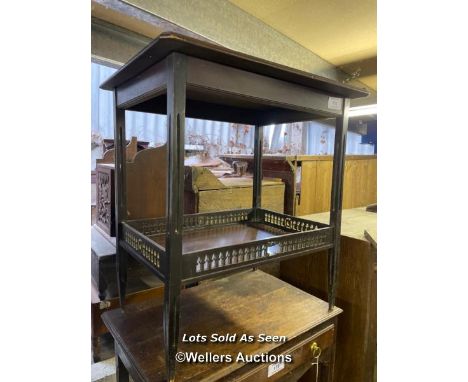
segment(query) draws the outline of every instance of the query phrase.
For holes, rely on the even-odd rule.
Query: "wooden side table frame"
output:
[[[131,255],[150,268],[165,284],[164,313],[164,332],[168,381],[174,380],[179,321],[179,297],[181,285],[266,263],[327,250],[329,259],[328,280],[328,294],[329,310],[334,308],[337,263],[340,247],[340,227],[345,146],[350,98],[364,97],[368,92],[341,83],[269,62],[215,45],[184,36],[169,33],[161,35],[105,82],[100,88],[114,91],[115,115],[115,166],[117,265],[120,300],[123,307],[126,290],[127,254]],[[327,225],[261,209],[263,125],[310,120],[325,117],[336,117],[335,150],[333,165],[330,223]],[[186,116],[190,117],[255,125],[253,202],[252,209],[192,215],[183,215],[184,191],[184,141]],[[168,170],[166,219],[147,219],[128,221],[126,215],[125,160],[125,110],[167,114],[168,128]],[[249,232],[256,231],[267,238],[246,241],[234,237],[229,245],[212,246],[212,239],[216,234],[234,225]],[[189,249],[183,247],[191,240],[181,238],[185,234],[200,244],[200,236],[206,235],[205,242]]]

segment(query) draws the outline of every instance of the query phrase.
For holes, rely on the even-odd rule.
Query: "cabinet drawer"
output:
[[[288,363],[284,363],[284,367],[273,374],[271,370],[268,377],[270,364],[265,363],[253,368],[249,371],[241,374],[243,376],[235,376],[234,380],[243,382],[272,381],[278,381],[288,374],[300,367],[304,367],[314,361],[314,356],[311,347],[315,342],[321,351],[320,360],[327,358],[328,354],[334,343],[334,325],[330,325],[321,331],[312,335],[306,336],[300,339],[285,350],[276,352],[272,352],[269,354],[290,354],[292,357],[292,362]],[[229,381],[233,379],[227,378]]]

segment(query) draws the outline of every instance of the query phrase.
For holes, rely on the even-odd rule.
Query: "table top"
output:
[[[226,48],[222,46],[172,32],[165,32],[160,35],[102,84],[100,89],[109,90],[114,89],[153,65],[159,62],[173,52],[177,52],[240,69],[312,88],[330,95],[341,97],[356,98],[367,96],[368,92],[364,89],[361,89],[329,79],[265,60]]]
[[[312,161],[328,161],[333,160],[333,155],[309,155],[305,154],[297,155],[288,155],[270,154],[262,153],[262,161],[293,161],[297,162]],[[237,159],[249,161],[253,161],[253,154],[223,154],[219,156],[222,159]],[[377,155],[345,155],[345,160],[362,160],[377,159]]]
[[[231,354],[234,358],[240,351],[244,354],[258,354],[271,351],[284,343],[239,342],[240,336],[244,334],[257,336],[261,333],[268,335],[284,336],[291,340],[333,318],[342,311],[336,307],[330,312],[327,303],[292,286],[270,275],[257,270],[238,273],[224,278],[207,282],[196,287],[182,290],[181,297],[180,339],[184,335],[205,335],[209,340],[205,343],[187,343],[179,340],[179,351],[221,354]],[[160,301],[153,301],[125,306],[125,311],[115,310],[104,313],[102,317],[106,325],[132,364],[145,379],[153,381],[163,381],[165,376],[165,365],[162,324],[162,306]],[[243,366],[243,363],[179,363],[175,369],[179,380],[199,380],[224,376]],[[237,343],[213,343],[209,341],[213,333],[221,335],[226,334],[236,334]]]
[[[365,234],[365,230],[372,236],[376,246],[377,238],[377,213],[366,211],[366,207],[357,207],[359,208],[346,209],[342,210],[341,235],[361,240],[368,240]],[[329,212],[324,212],[301,216],[301,218],[327,224],[329,223]]]
[[[99,258],[109,257],[114,256],[116,252],[115,243],[115,237],[113,238],[109,237],[95,224],[91,226],[91,251]]]
[[[241,177],[226,177],[218,178],[221,183],[226,187],[231,188],[246,188],[253,187],[253,175],[246,175]],[[283,181],[279,178],[266,178],[266,177],[262,179],[262,186],[275,186],[282,185]]]

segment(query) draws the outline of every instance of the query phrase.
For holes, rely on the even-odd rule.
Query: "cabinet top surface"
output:
[[[377,244],[377,213],[366,211],[366,207],[357,207],[359,208],[346,209],[342,210],[341,231],[341,235],[344,236],[359,240],[370,241],[365,234],[366,231],[375,244]],[[318,222],[327,223],[329,222],[329,211],[325,212],[317,213],[301,216],[302,218]]]
[[[322,160],[324,161],[328,161],[333,159],[333,155],[290,155],[268,154],[262,154],[262,161],[318,161]],[[222,160],[231,159],[253,160],[253,154],[223,154],[219,156]],[[362,160],[377,159],[377,155],[345,155],[345,160]]]
[[[131,59],[112,76],[100,86],[105,90],[112,90],[163,59],[173,52],[177,52],[209,61],[278,79],[288,82],[299,84],[333,96],[351,98],[360,98],[368,95],[367,91],[329,79],[265,60],[223,47],[214,43],[210,43],[186,36],[170,32],[162,34]]]
[[[329,312],[327,303],[261,271],[247,271],[206,283],[181,291],[181,311],[179,352],[212,352],[218,354],[258,354],[271,351],[283,343],[240,342],[240,335],[245,334],[257,336],[261,333],[268,335],[286,336],[288,341],[330,320],[342,311],[338,307]],[[147,380],[163,381],[165,368],[162,323],[162,305],[154,302],[127,305],[124,313],[119,309],[103,313],[103,320],[124,351],[132,358],[132,363]],[[176,364],[176,374],[182,379],[201,380],[205,377],[221,376],[243,365],[234,363],[214,363]],[[183,335],[200,335],[209,337],[214,333],[221,335],[236,334],[236,341],[227,343],[199,342],[192,343],[182,342]]]

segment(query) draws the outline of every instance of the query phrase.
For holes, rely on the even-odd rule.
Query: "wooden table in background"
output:
[[[319,381],[332,381],[334,363],[336,320],[342,309],[336,308],[329,312],[327,303],[259,270],[244,272],[205,283],[196,287],[183,290],[181,294],[181,317],[179,341],[179,351],[220,354],[228,354],[235,358],[238,353],[249,354],[292,354],[293,363],[285,363],[284,368],[268,378],[269,363],[178,363],[176,370],[176,380],[185,381],[315,381],[315,366],[311,365],[314,359],[312,348],[314,341],[321,350],[319,372]],[[162,326],[162,307],[159,300],[130,305],[126,305],[124,311],[119,309],[103,313],[103,320],[114,338],[116,349],[117,382],[128,381],[128,374],[136,381],[152,381],[157,382],[165,380],[165,362]],[[210,336],[214,333],[221,334],[245,334],[258,336],[261,332],[270,335],[287,336],[287,341],[280,343],[238,342],[232,343],[187,343],[180,340],[184,334]]]
[[[339,330],[337,336],[337,343],[335,377],[335,382],[365,382],[376,381],[377,331],[377,213],[369,212],[364,208],[359,208],[343,210],[341,232],[341,252],[338,270],[337,303],[344,311],[339,318]],[[323,298],[327,296],[327,257],[325,252],[282,262],[280,266],[280,278],[308,292]],[[318,222],[329,222],[329,212],[302,216]]]

